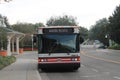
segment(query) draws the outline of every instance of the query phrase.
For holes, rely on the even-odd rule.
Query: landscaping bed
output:
[[[0,70],[9,65],[15,62],[16,61],[16,57],[14,56],[0,56]]]
[[[120,50],[120,44],[115,44],[110,47],[107,49],[111,49]]]

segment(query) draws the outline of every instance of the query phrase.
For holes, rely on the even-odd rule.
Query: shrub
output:
[[[113,49],[120,50],[120,44],[114,43],[116,44],[114,44],[110,47],[109,48],[109,49]]]

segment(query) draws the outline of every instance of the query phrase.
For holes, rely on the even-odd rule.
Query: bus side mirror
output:
[[[84,41],[84,40],[80,35],[79,40],[81,45]]]

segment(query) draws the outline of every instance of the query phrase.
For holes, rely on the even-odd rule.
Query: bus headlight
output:
[[[77,58],[72,58],[72,61],[77,61]]]
[[[41,62],[44,62],[44,59],[41,59]]]
[[[77,58],[75,58],[75,61],[77,61]]]
[[[41,59],[41,62],[47,62],[47,59]]]
[[[80,58],[73,58],[70,60],[75,61],[80,61]]]

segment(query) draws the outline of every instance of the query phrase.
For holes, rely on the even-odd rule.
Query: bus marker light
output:
[[[79,59],[75,58],[72,58],[72,61],[77,61]]]
[[[42,60],[38,59],[38,63],[39,62]]]
[[[80,57],[79,58],[78,56],[77,61],[80,61]]]

